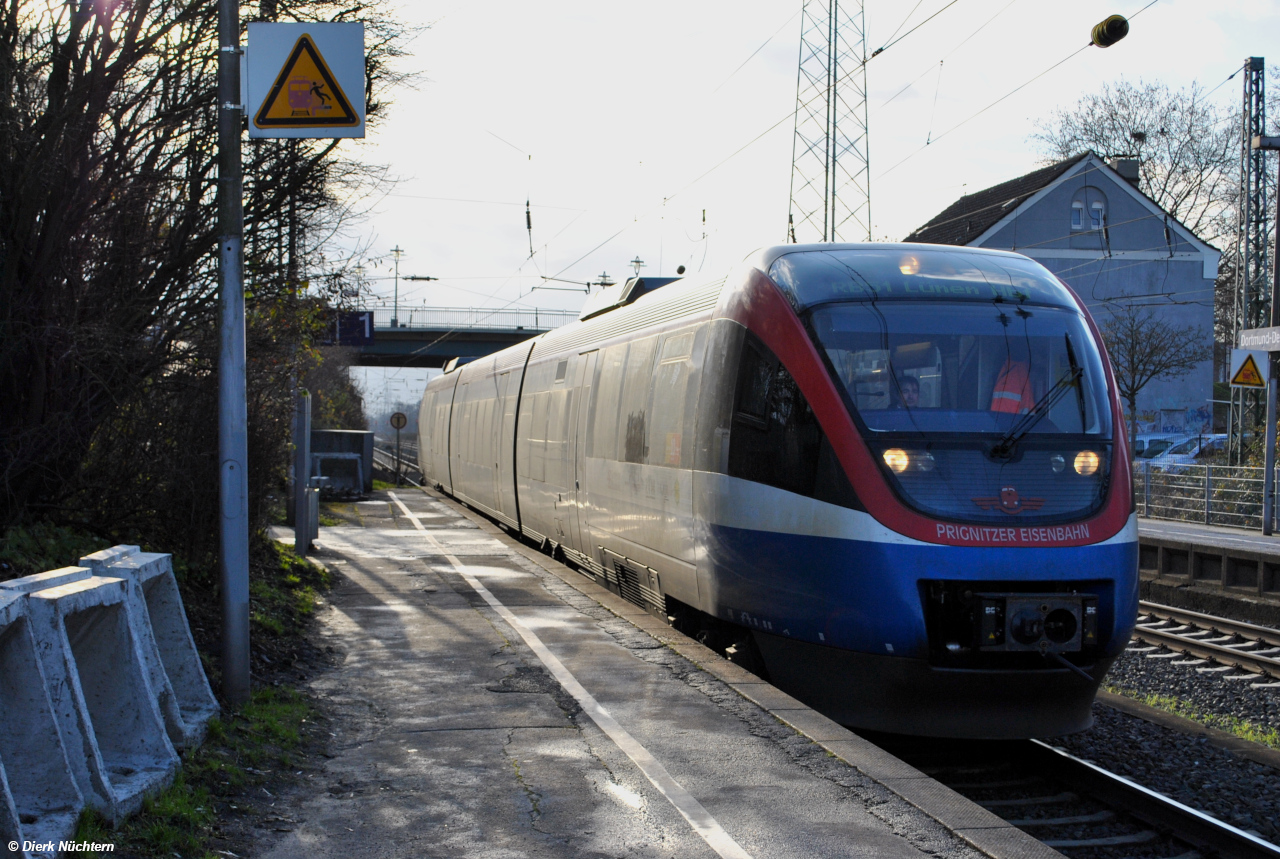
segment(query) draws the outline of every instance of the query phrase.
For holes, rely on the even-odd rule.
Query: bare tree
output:
[[[1155,379],[1177,379],[1189,374],[1201,363],[1213,357],[1207,331],[1197,326],[1176,327],[1163,321],[1152,307],[1129,303],[1111,306],[1111,316],[1102,323],[1101,331],[1111,362],[1119,394],[1128,406],[1130,418],[1129,432],[1131,451],[1136,440],[1136,401],[1140,391]]]
[[[0,392],[0,525],[37,517],[76,521],[108,532],[127,523],[165,521],[161,530],[207,546],[216,503],[216,438],[211,403],[216,402],[217,307],[216,294],[216,4],[194,0],[103,3],[33,0],[0,0]],[[321,247],[352,215],[361,190],[379,177],[341,158],[330,141],[269,142],[247,146],[245,203],[251,495],[257,504],[268,495],[288,442],[288,390],[316,353],[303,347],[316,332],[298,306],[300,286],[319,258]],[[399,52],[397,27],[387,19],[384,0],[297,0],[275,4],[280,21],[363,20],[366,24],[368,117],[375,125],[385,106],[383,89],[397,78],[388,64]]]
[[[1031,136],[1049,160],[1060,160],[1089,149],[1101,155],[1126,155],[1140,159],[1140,187],[1162,207],[1209,243],[1235,233],[1235,202],[1238,191],[1239,123],[1232,121],[1235,114],[1206,100],[1205,89],[1194,83],[1188,88],[1173,90],[1163,83],[1121,81],[1105,84],[1100,92],[1084,95],[1070,108],[1058,109],[1037,123],[1038,131]]]

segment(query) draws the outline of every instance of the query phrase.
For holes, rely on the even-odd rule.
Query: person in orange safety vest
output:
[[[1031,390],[1028,363],[1008,358],[1004,364],[998,376],[992,397],[990,411],[1014,414],[1024,414],[1034,407],[1035,401]]]

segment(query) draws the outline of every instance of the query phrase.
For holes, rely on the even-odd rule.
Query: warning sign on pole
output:
[[[364,136],[364,64],[363,23],[286,24],[250,23],[246,51],[249,133],[250,138],[331,138]]]
[[[1233,349],[1231,367],[1229,378],[1231,386],[1238,387],[1260,389],[1265,388],[1269,378],[1270,362],[1268,353],[1264,351],[1256,351],[1240,349]]]

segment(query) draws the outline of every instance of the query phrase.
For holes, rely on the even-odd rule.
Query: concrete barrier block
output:
[[[0,593],[27,594],[68,583],[79,581],[89,578],[92,574],[90,569],[83,567],[68,567],[10,580],[0,583]]]
[[[0,842],[54,842],[71,838],[84,801],[74,779],[47,689],[28,615],[28,601],[18,588],[0,592]]]
[[[82,565],[93,568],[94,574],[124,579],[129,582],[129,608],[135,618],[141,653],[171,742],[179,748],[197,746],[202,740],[209,721],[220,709],[210,687],[191,634],[174,574],[171,555],[140,552],[137,546],[121,545],[81,558]]]
[[[140,634],[129,606],[130,582],[120,578],[94,576],[32,593],[27,599],[32,631],[58,729],[65,747],[72,775],[84,799],[115,822],[138,810],[146,796],[169,785],[180,761],[167,734],[140,648]]]

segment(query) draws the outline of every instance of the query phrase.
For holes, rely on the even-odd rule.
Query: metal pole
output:
[[[1150,486],[1150,462],[1145,460],[1143,464],[1144,490],[1144,516],[1150,518],[1150,503],[1151,499]]]
[[[1262,534],[1272,535],[1275,506],[1275,461],[1277,406],[1277,382],[1275,376],[1275,360],[1272,356],[1272,375],[1266,387],[1267,405],[1266,417],[1267,423],[1265,437],[1264,499],[1262,520]]]
[[[240,102],[239,0],[219,0],[218,102],[219,106],[219,249],[221,300],[221,319],[219,369],[219,439],[221,528],[220,539],[220,575],[222,622],[222,694],[233,708],[247,703],[250,697],[247,448],[245,313],[243,279],[243,222],[241,137],[244,106]]]
[[[1262,531],[1264,535],[1272,535],[1275,509],[1277,392],[1277,371],[1280,367],[1276,352],[1271,352],[1269,356],[1270,370],[1266,394],[1267,398],[1264,462],[1264,501]],[[1270,326],[1276,326],[1280,321],[1280,252],[1273,253],[1272,292],[1270,307]],[[1280,238],[1280,193],[1277,193],[1276,236]],[[1263,140],[1254,140],[1252,144],[1262,149]],[[1279,141],[1272,138],[1265,141],[1273,146]]]
[[[294,468],[295,478],[294,489],[295,523],[295,550],[299,556],[305,557],[309,548],[309,541],[314,535],[310,535],[309,496],[311,463],[310,450],[310,397],[308,392],[299,391],[295,401],[294,432]]]
[[[397,426],[396,431],[396,465],[395,484],[398,489],[400,486],[401,460],[401,437],[400,430]]]
[[[1275,509],[1275,486],[1277,398],[1276,381],[1280,363],[1275,352],[1270,352],[1270,378],[1267,388],[1267,424],[1265,433],[1263,535],[1272,534]],[[1280,325],[1280,252],[1275,252],[1272,259],[1272,291],[1270,305],[1270,326]],[[1259,135],[1251,139],[1250,146],[1256,150],[1280,150],[1280,138]],[[1280,238],[1280,192],[1278,192],[1276,210],[1276,237]]]
[[[1204,496],[1204,523],[1207,525],[1211,524],[1211,494],[1212,490],[1211,473],[1212,466],[1206,464],[1205,469]]]
[[[404,252],[397,246],[393,249],[395,274],[394,281],[393,304],[392,328],[399,328],[398,315],[398,266],[400,255]]]

